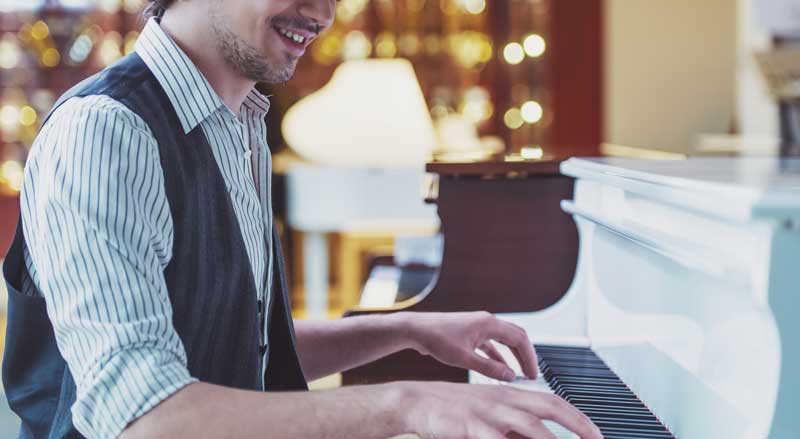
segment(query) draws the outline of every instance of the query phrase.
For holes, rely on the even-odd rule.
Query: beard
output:
[[[211,29],[214,36],[217,49],[222,56],[228,66],[241,75],[253,81],[274,84],[287,82],[293,76],[297,62],[286,53],[284,62],[270,62],[266,56],[230,29],[218,7],[212,7],[210,12],[211,18]],[[218,5],[223,2],[214,2]]]

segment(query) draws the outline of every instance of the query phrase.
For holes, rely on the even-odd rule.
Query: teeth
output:
[[[282,35],[290,39],[299,44],[303,44],[305,42],[306,38],[302,36],[296,34],[290,31],[288,31],[284,29],[278,29],[278,32]]]

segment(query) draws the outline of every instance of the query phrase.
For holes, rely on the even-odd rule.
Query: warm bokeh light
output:
[[[50,68],[55,67],[60,63],[61,58],[60,54],[57,49],[53,48],[48,48],[43,51],[41,55],[40,61],[42,66]]]
[[[417,55],[421,51],[422,43],[421,39],[418,35],[414,33],[409,32],[403,34],[398,40],[397,45],[400,53],[405,56],[412,57]]]
[[[491,42],[486,35],[478,32],[470,31],[466,31],[449,36],[447,40],[448,48],[450,53],[460,65],[466,68],[474,68],[489,61],[492,57],[493,49]]]
[[[7,129],[12,128],[16,126],[19,120],[20,112],[19,108],[13,105],[3,105],[0,109],[0,127]]]
[[[395,39],[394,34],[387,32],[381,32],[376,39],[375,51],[377,56],[383,58],[392,58],[396,56],[397,52],[397,45]]]
[[[506,45],[503,51],[503,55],[506,62],[512,65],[516,65],[520,63],[524,60],[525,54],[523,47],[519,43],[513,42]]]
[[[459,110],[463,117],[474,124],[478,124],[489,119],[493,115],[494,109],[489,92],[485,88],[479,87],[472,87],[465,91],[464,98]]]
[[[21,191],[24,174],[24,170],[23,165],[18,162],[13,160],[3,162],[0,166],[0,184],[7,192],[18,193]]]
[[[14,35],[10,33],[6,33],[0,40],[0,68],[9,69],[16,67],[19,63],[20,59],[20,50]]]
[[[527,160],[539,160],[543,158],[544,152],[542,148],[538,146],[532,146],[528,147],[523,147],[520,151],[520,156]]]
[[[477,15],[482,13],[486,7],[486,0],[460,0],[461,5],[465,10],[471,14]]]
[[[516,108],[512,108],[507,111],[504,116],[504,122],[507,127],[513,130],[520,128],[524,123],[520,109]]]
[[[523,120],[528,123],[532,124],[538,122],[542,119],[543,115],[543,108],[538,102],[534,101],[528,101],[523,104],[521,108],[521,115]]]
[[[546,50],[546,43],[545,39],[541,36],[537,34],[531,34],[524,39],[523,44],[524,50],[527,55],[534,58],[540,57]]]
[[[372,49],[372,45],[370,41],[364,33],[360,31],[351,31],[344,37],[343,52],[343,56],[345,60],[349,60],[364,59],[370,56]]]
[[[37,114],[35,109],[30,106],[25,105],[20,111],[19,114],[19,123],[25,126],[31,126],[35,124],[37,120]]]
[[[125,12],[130,14],[134,14],[139,13],[143,8],[146,0],[123,0],[123,7]]]
[[[110,65],[121,57],[122,57],[122,37],[117,31],[112,31],[106,33],[99,47],[99,51],[98,55],[101,63],[106,66]]]
[[[339,60],[342,53],[343,41],[342,35],[338,32],[332,31],[323,34],[317,42],[311,46],[312,54],[313,59],[318,63],[325,65],[329,65]]]
[[[43,40],[49,36],[49,27],[44,21],[40,20],[36,22],[31,26],[30,33],[31,37],[37,40]]]
[[[342,0],[337,4],[336,15],[336,20],[345,23],[350,23],[355,17],[361,13],[368,4],[368,0]]]
[[[133,52],[135,48],[135,44],[140,32],[132,31],[127,33],[125,37],[124,48],[124,55],[127,55]]]
[[[111,14],[115,13],[119,11],[121,5],[119,0],[96,0],[96,2],[101,9],[106,12]]]

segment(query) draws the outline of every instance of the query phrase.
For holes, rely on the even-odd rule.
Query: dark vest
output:
[[[140,57],[134,53],[68,91],[54,108],[74,96],[106,95],[122,103],[146,122],[158,143],[166,193],[174,226],[173,256],[164,272],[173,312],[173,324],[186,350],[190,375],[202,381],[240,389],[261,390],[261,347],[259,343],[259,321],[256,288],[245,246],[226,186],[211,149],[200,126],[185,134],[168,96]],[[15,238],[4,263],[3,272],[9,292],[5,355],[3,359],[2,378],[9,404],[22,420],[20,437],[41,438],[81,437],[73,426],[70,409],[75,400],[75,383],[56,345],[53,328],[47,315],[44,298],[22,295],[22,284],[28,277],[23,254],[25,244],[20,217]],[[271,307],[266,313],[269,324],[269,361],[264,380],[269,391],[306,390],[307,386],[296,352],[280,243],[273,228],[273,278]]]

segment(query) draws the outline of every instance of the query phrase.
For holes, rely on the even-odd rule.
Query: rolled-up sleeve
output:
[[[162,270],[172,255],[172,222],[165,193],[158,147],[148,128],[137,115],[109,97],[73,98],[59,108],[37,138],[26,169],[21,200],[26,241],[35,272],[34,280],[46,301],[58,345],[76,382],[77,394],[72,410],[74,426],[85,436],[93,438],[116,438],[128,424],[195,379],[188,372],[185,350],[172,324],[172,310]]]

